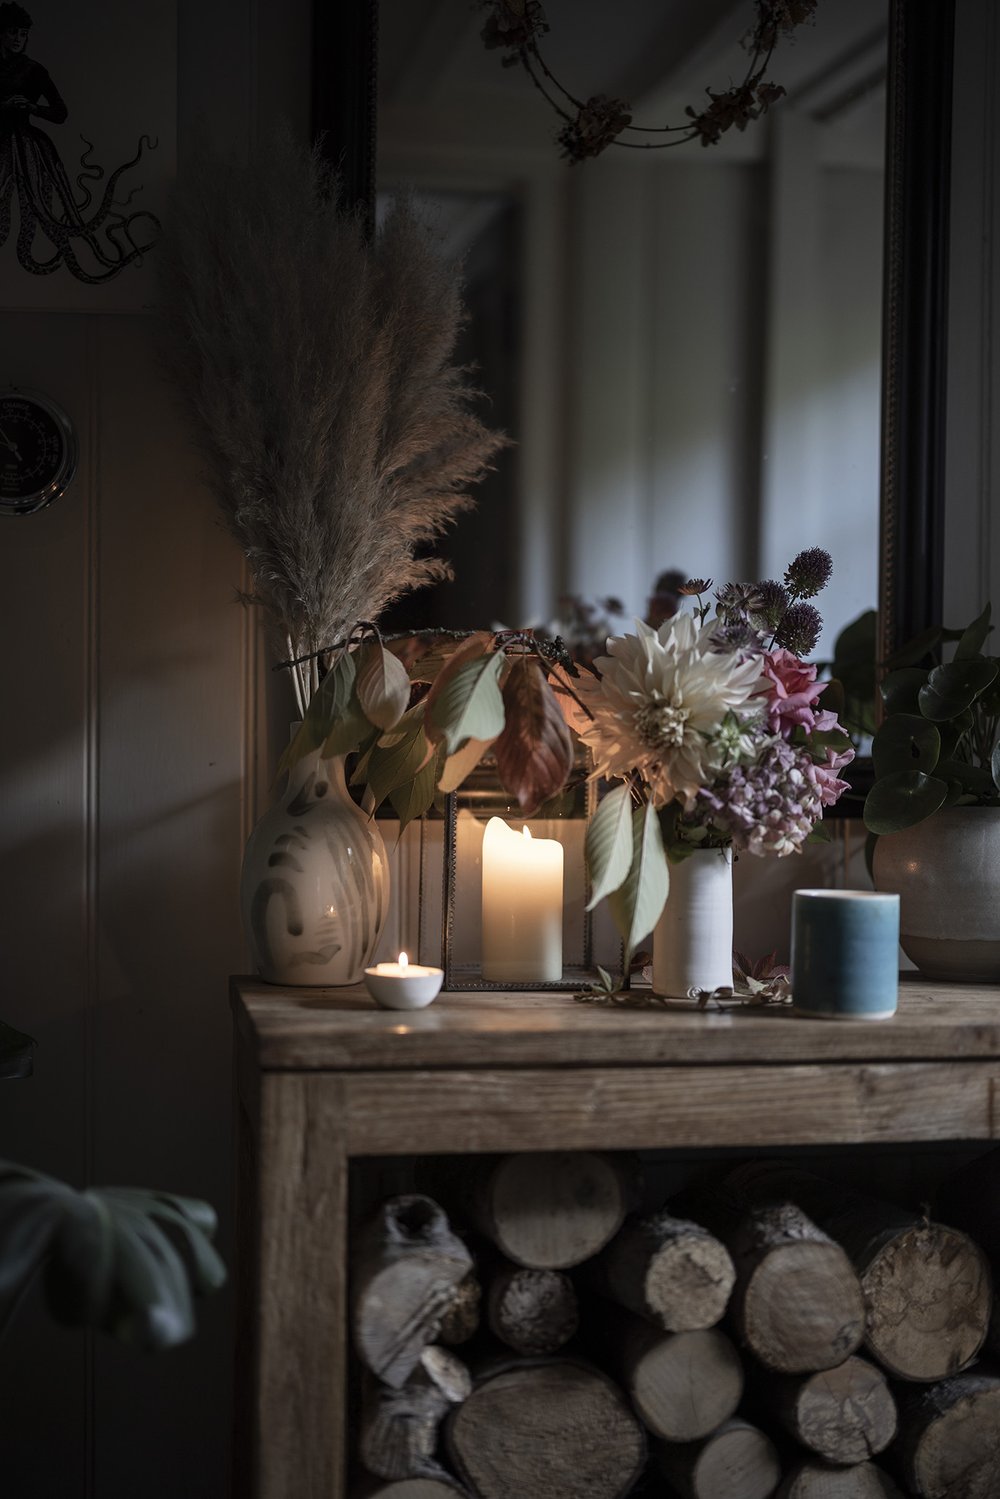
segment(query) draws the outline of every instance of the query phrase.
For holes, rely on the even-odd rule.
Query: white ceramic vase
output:
[[[900,945],[924,975],[932,979],[990,983],[1000,982],[1000,808],[962,806],[943,809],[912,828],[879,837],[872,867],[877,890],[900,895]]]
[[[346,786],[343,756],[324,760],[316,750],[294,766],[283,794],[263,815],[247,843],[241,882],[241,906],[244,928],[257,972],[268,982],[299,986],[349,985],[360,982],[372,957],[388,911],[389,877],[385,847],[377,824],[352,801]]]
[[[670,888],[664,910],[653,932],[653,989],[658,995],[685,999],[695,990],[707,990],[732,986],[733,909],[732,850],[714,848],[697,851],[670,867]]]

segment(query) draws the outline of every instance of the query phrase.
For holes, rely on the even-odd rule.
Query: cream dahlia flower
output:
[[[713,780],[725,755],[725,736],[719,735],[727,716],[746,707],[762,687],[760,659],[742,660],[736,652],[718,649],[714,623],[699,626],[689,614],[671,618],[656,630],[637,620],[635,633],[608,639],[608,655],[596,659],[601,680],[589,679],[580,684],[594,721],[581,735],[592,751],[596,773],[609,777],[624,776],[637,769],[650,788],[654,805],[661,807],[677,799],[689,811],[700,788]]]

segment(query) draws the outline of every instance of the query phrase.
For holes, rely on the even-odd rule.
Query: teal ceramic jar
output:
[[[793,893],[792,926],[792,994],[795,1013],[823,1018],[869,1020],[886,1019],[896,1013],[898,995],[900,902],[897,894],[835,890],[799,890]]]

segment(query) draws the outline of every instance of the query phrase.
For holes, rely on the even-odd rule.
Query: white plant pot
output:
[[[907,956],[928,978],[967,982],[1000,983],[1000,808],[968,806],[943,809],[914,827],[879,837],[872,865],[876,889],[900,894],[900,943]]]
[[[343,756],[324,760],[316,750],[293,768],[283,795],[264,813],[247,843],[241,882],[241,906],[244,928],[258,973],[268,982],[299,986],[349,985],[360,982],[370,964],[387,915],[389,895],[388,860],[378,825],[353,802],[346,787]]]
[[[670,867],[670,886],[666,905],[653,933],[653,990],[659,995],[684,999],[693,991],[732,987],[733,903],[731,848],[699,850]]]

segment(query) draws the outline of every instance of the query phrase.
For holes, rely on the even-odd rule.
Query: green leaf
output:
[[[936,726],[918,714],[898,713],[886,718],[874,736],[872,747],[872,754],[876,776],[881,778],[895,771],[915,770],[929,772],[933,770],[940,756],[941,736]]]
[[[936,721],[952,720],[970,708],[975,699],[996,679],[1000,665],[995,661],[976,657],[953,662],[934,668],[929,675],[927,683],[918,694],[920,710],[924,717]]]
[[[370,723],[383,730],[391,729],[399,722],[408,707],[411,685],[407,671],[398,657],[386,650],[380,641],[363,644],[358,654],[360,658],[356,678],[356,697],[361,710]]]
[[[4,1247],[0,1259],[0,1330],[6,1325],[24,1289],[46,1259],[62,1220],[65,1196],[69,1190],[56,1181],[7,1162],[0,1164],[0,1243]]]
[[[321,747],[325,756],[353,753],[371,732],[372,727],[362,712],[355,693],[356,671],[355,654],[345,651],[339,657],[312,698],[304,719],[281,759],[278,773],[290,769],[308,754]]]
[[[919,713],[919,691],[927,682],[929,673],[924,668],[908,667],[888,673],[880,685],[880,691],[887,713]]]
[[[31,1037],[0,1021],[0,1081],[21,1078],[31,1075],[33,1071],[33,1053],[36,1043]]]
[[[499,680],[505,662],[502,651],[467,661],[445,682],[430,708],[429,730],[432,737],[444,740],[448,753],[453,754],[468,738],[489,739],[498,737],[504,727],[504,709]]]
[[[592,885],[592,896],[586,909],[591,910],[603,899],[621,886],[629,872],[633,855],[632,799],[629,785],[622,784],[603,797],[588,824],[585,843],[585,855]]]
[[[208,1203],[137,1189],[105,1189],[89,1195],[100,1197],[113,1208],[120,1205],[171,1226],[184,1243],[192,1262],[194,1287],[198,1294],[207,1295],[221,1288],[227,1280],[226,1266],[212,1244],[217,1224],[216,1214]]]
[[[421,719],[417,718],[410,723],[405,733],[388,735],[373,748],[367,765],[366,780],[376,808],[392,793],[410,784],[433,757],[432,747],[427,738]]]
[[[947,782],[920,771],[898,771],[877,780],[867,795],[864,808],[864,822],[869,831],[879,834],[888,834],[915,825],[934,813],[944,804],[948,791]]]
[[[959,782],[963,791],[979,797],[993,797],[997,791],[992,772],[985,767],[975,766],[963,761],[951,759],[941,759],[936,768],[936,774],[946,780]]]
[[[400,821],[400,838],[411,821],[424,815],[432,805],[438,788],[438,776],[444,764],[444,749],[442,745],[437,752],[408,784],[396,788],[390,793],[389,800]]]
[[[195,1330],[194,1313],[186,1271],[180,1255],[156,1224],[142,1214],[119,1203],[113,1213],[115,1237],[116,1279],[111,1305],[102,1326],[119,1340],[153,1350],[175,1346],[191,1337]]]
[[[966,628],[956,649],[955,660],[979,657],[992,627],[990,621],[992,606],[988,603],[979,617]]]
[[[991,771],[995,785],[1000,789],[1000,741],[993,747],[991,758]]]
[[[647,802],[643,807],[634,809],[632,820],[632,859],[628,873],[623,883],[609,898],[609,907],[625,946],[625,969],[639,941],[652,930],[662,912],[669,890],[669,872],[658,817],[651,803]]]
[[[115,1238],[112,1214],[98,1193],[67,1193],[64,1203],[60,1226],[54,1238],[45,1271],[45,1290],[48,1307],[56,1320],[69,1326],[100,1325],[109,1312],[114,1279],[115,1257]]]

